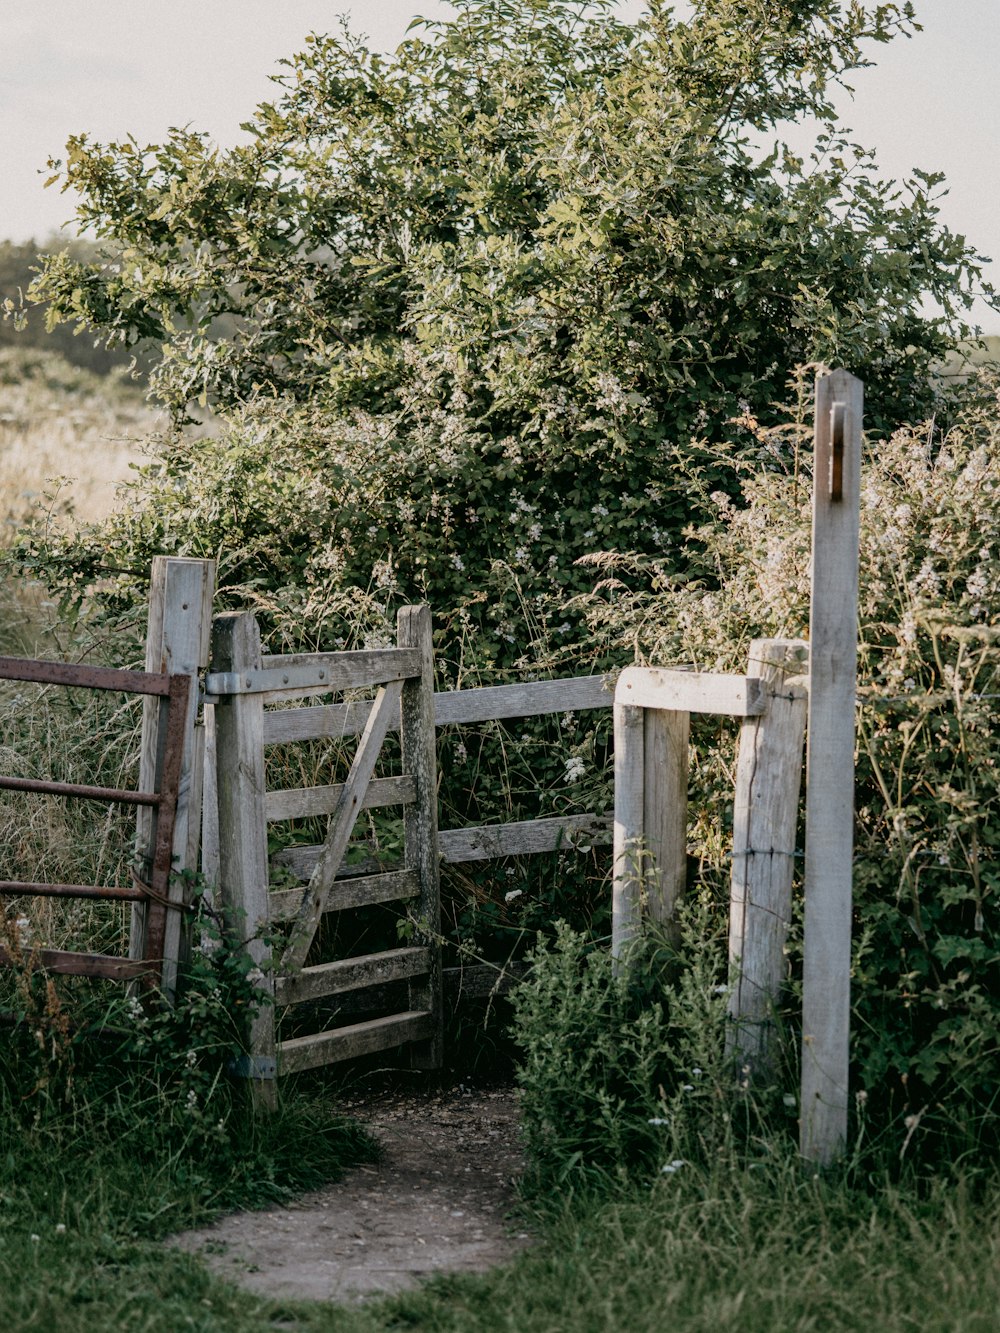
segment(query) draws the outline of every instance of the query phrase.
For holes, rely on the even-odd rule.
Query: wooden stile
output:
[[[847,1135],[851,942],[854,774],[860,480],[863,385],[846,371],[839,370],[816,378],[812,600],[811,604],[805,886],[801,1116],[801,1153],[810,1162],[826,1166],[843,1152]]]
[[[769,1068],[769,1044],[773,1029],[773,1010],[786,974],[785,945],[790,922],[807,694],[802,674],[807,669],[808,647],[803,641],[757,640],[751,644],[748,674],[761,680],[768,704],[766,713],[745,720],[741,729],[736,770],[729,934],[730,990],[727,1052],[746,1072],[746,1079]]]

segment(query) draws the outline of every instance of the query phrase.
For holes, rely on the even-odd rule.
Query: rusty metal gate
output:
[[[0,775],[0,789],[152,808],[153,816],[149,857],[149,884],[133,873],[133,887],[31,882],[0,880],[0,897],[25,896],[123,901],[145,905],[145,933],[141,956],[132,958],[46,948],[32,949],[31,954],[45,970],[57,973],[128,980],[140,978],[145,986],[154,986],[161,980],[167,912],[178,905],[169,901],[173,835],[184,746],[185,722],[191,686],[189,675],[153,673],[0,656],[0,679],[157,697],[161,702],[160,744],[153,791],[128,790]],[[0,945],[0,965],[12,965],[10,951]]]

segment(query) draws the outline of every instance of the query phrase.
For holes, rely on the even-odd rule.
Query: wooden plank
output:
[[[397,716],[404,682],[396,680],[381,688],[344,786],[340,803],[331,818],[329,834],[303,897],[301,910],[295,922],[281,961],[281,972],[296,971],[303,966],[322,912],[326,893],[335,880],[391,720]]]
[[[431,964],[431,950],[420,947],[408,947],[345,959],[305,968],[298,974],[276,979],[275,1002],[281,1005],[293,1005],[375,985],[382,985],[427,973]]]
[[[765,706],[759,681],[742,676],[636,667],[622,671],[615,692],[615,701],[628,706],[694,713],[706,713],[743,717],[759,714]]]
[[[208,674],[205,685],[207,695],[262,694],[270,702],[390,683],[411,677],[419,673],[419,655],[412,651],[388,649],[381,650],[265,658],[260,667],[246,673],[214,671]]]
[[[369,874],[337,880],[325,893],[321,907],[322,912],[338,911],[415,898],[419,893],[419,878],[414,870],[399,870],[380,874]],[[302,889],[272,890],[270,898],[272,921],[292,920],[298,915],[302,902]],[[302,863],[303,878],[308,880],[321,855],[322,847],[297,849],[310,857]]]
[[[434,698],[435,726],[457,723],[469,723],[612,707],[614,697],[609,676],[595,676],[528,682],[437,693]]]
[[[266,968],[271,955],[261,936],[269,921],[267,832],[264,818],[265,774],[262,736],[263,705],[259,695],[223,697],[215,706],[215,743],[217,766],[218,836],[218,887],[221,903],[260,973],[259,988],[272,994],[272,984]],[[213,629],[212,658],[223,670],[252,670],[260,659],[260,632],[252,613],[227,613],[216,618]],[[275,1050],[274,1015],[271,1003],[263,1003],[253,1021],[250,1039],[250,1057],[257,1069],[273,1062]],[[273,1084],[256,1080],[252,1085],[255,1101],[267,1110],[274,1105]]]
[[[642,709],[619,702],[616,694],[614,709],[614,773],[615,795],[613,832],[612,955],[616,972],[620,972],[627,964],[628,951],[639,936],[643,893],[645,885],[644,774],[644,722]]]
[[[278,1049],[278,1068],[282,1075],[296,1072],[397,1047],[411,1041],[427,1040],[432,1035],[436,1025],[430,1013],[411,1011],[280,1042]]]
[[[271,865],[287,870],[303,884],[308,882],[322,851],[322,845],[293,844],[274,854],[271,858]],[[337,872],[337,879],[361,876],[371,876],[401,868],[402,862],[397,858],[390,862],[378,855],[354,856],[357,847],[371,847],[369,843],[353,844],[349,850],[354,858],[349,862],[343,861]]]
[[[428,605],[401,607],[397,617],[397,636],[400,646],[419,653],[421,674],[404,685],[400,711],[402,766],[416,781],[416,800],[404,809],[404,853],[407,867],[416,870],[421,889],[416,906],[417,926],[416,939],[430,951],[430,964],[425,979],[409,986],[409,1009],[427,1012],[433,1016],[434,1028],[427,1041],[410,1053],[413,1068],[439,1069],[443,1061],[443,1013],[441,963],[440,848],[438,835],[436,734],[434,716],[434,665],[431,614]]]
[[[148,673],[184,674],[196,679],[208,664],[216,570],[215,561],[157,556],[152,562],[145,666]],[[176,871],[196,870],[201,814],[197,803],[201,792],[200,776],[195,773],[194,725],[199,705],[198,689],[190,689],[183,729],[183,751],[173,836],[173,864]],[[154,789],[162,762],[165,739],[165,710],[157,699],[144,700],[138,787],[144,791]],[[164,925],[162,989],[167,998],[173,996],[179,967],[189,945],[181,912],[169,912]],[[156,815],[146,810],[137,817],[137,872],[142,882],[148,883],[155,840]],[[147,916],[153,909],[137,905],[132,911],[129,956],[137,960],[146,954]],[[168,892],[172,902],[182,902],[187,890],[186,881],[178,875],[172,876]]]
[[[440,726],[612,707],[611,676],[592,676],[436,693],[434,697],[435,725]],[[265,714],[265,744],[272,744],[326,738],[341,738],[357,734],[363,730],[371,708],[370,702],[359,701],[342,704],[276,710]]]
[[[678,938],[675,920],[676,909],[685,890],[687,873],[687,821],[690,713],[643,709],[644,719],[643,768],[643,838],[648,859],[646,867],[646,892],[650,919],[676,944]]]
[[[266,820],[272,822],[332,814],[343,797],[344,784],[314,787],[276,790],[267,793],[265,800]],[[397,777],[372,780],[364,793],[360,809],[371,809],[412,803],[416,797],[416,781],[410,774]]]
[[[148,974],[151,969],[149,961],[98,954],[83,953],[49,949],[31,950],[27,952],[45,971],[65,975],[93,976],[118,981],[136,980]],[[0,965],[14,965],[9,950],[0,945]]]
[[[440,831],[439,840],[442,861],[450,864],[512,856],[529,855],[557,850],[589,850],[590,846],[610,843],[611,822],[607,816],[583,814],[519,822]]]
[[[528,975],[529,968],[527,963],[520,961],[508,961],[505,965],[475,964],[444,969],[443,974],[444,989],[451,1003],[457,1003],[465,999],[483,999],[506,994]]]
[[[264,722],[264,741],[266,745],[322,739],[342,739],[361,734],[370,716],[373,701],[366,700],[337,704],[267,710]],[[389,731],[399,730],[394,725]]]
[[[730,901],[729,959],[730,988],[726,1053],[738,1064],[741,1080],[769,1076],[775,1005],[786,974],[785,944],[790,923],[807,693],[800,675],[806,668],[809,646],[798,640],[757,640],[751,643],[748,673],[762,680],[768,704],[765,714],[744,720],[741,730],[736,768]]]
[[[847,1142],[854,777],[860,479],[863,385],[844,370],[817,377],[814,475],[812,588],[811,601],[804,931],[801,1115],[801,1152],[805,1159],[823,1166],[839,1157]]]

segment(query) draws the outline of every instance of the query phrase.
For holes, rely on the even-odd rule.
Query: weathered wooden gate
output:
[[[438,876],[433,676],[430,614],[427,607],[407,607],[399,612],[396,649],[262,657],[259,632],[253,615],[236,612],[216,618],[205,698],[214,703],[218,834],[206,833],[203,864],[207,880],[216,882],[226,907],[245,916],[243,927],[257,963],[275,962],[272,979],[263,971],[259,984],[272,989],[277,1007],[293,1006],[392,981],[408,982],[408,1007],[392,1015],[275,1041],[273,1007],[264,1005],[257,1015],[247,1073],[258,1081],[412,1043],[413,1063],[428,1069],[441,1063],[440,897]],[[355,907],[410,900],[419,934],[411,946],[310,965],[309,953],[323,914]],[[361,734],[349,773],[343,784],[267,791],[265,777],[265,746],[353,734]],[[357,874],[343,860],[360,810],[402,805],[404,811],[403,868]],[[304,889],[269,890],[267,827],[270,822],[330,815],[325,844],[304,851],[291,864],[306,882]],[[373,777],[387,734],[400,731],[403,773],[393,777]],[[267,707],[300,698],[360,691],[376,687],[375,700],[350,700],[295,709]],[[271,961],[260,929],[277,921],[292,922],[281,959]]]
[[[179,908],[170,898],[174,830],[192,684],[189,675],[141,672],[5,657],[0,659],[0,679],[140,695],[161,701],[152,790],[129,790],[0,775],[0,789],[146,807],[155,814],[147,826],[145,844],[138,847],[138,862],[148,866],[148,883],[135,872],[132,887],[0,880],[0,896],[53,897],[128,902],[144,907],[144,926],[139,945],[131,957],[44,948],[30,951],[40,965],[51,972],[125,980],[140,980],[148,986],[161,982],[168,913]],[[8,951],[0,946],[0,966],[13,962]]]

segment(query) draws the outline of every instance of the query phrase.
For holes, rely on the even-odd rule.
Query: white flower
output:
[[[565,774],[565,781],[570,784],[575,782],[581,778],[586,771],[586,764],[583,758],[576,756],[572,756],[566,761]]]
[[[661,1174],[669,1175],[675,1173],[687,1164],[683,1159],[676,1159],[661,1167]]]
[[[519,889],[514,889],[505,893],[504,899],[505,904],[509,905],[523,895],[523,890]]]

